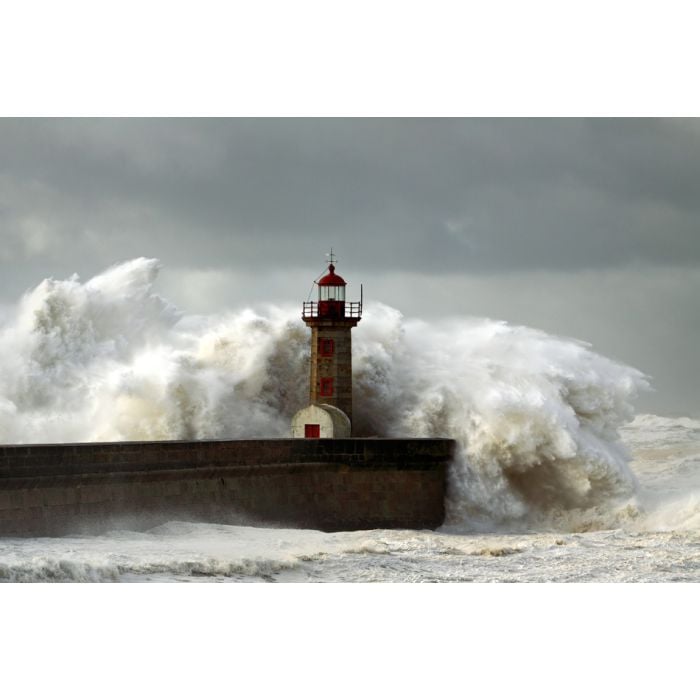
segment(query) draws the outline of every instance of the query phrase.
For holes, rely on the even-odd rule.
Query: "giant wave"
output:
[[[450,437],[458,441],[460,450],[449,474],[448,523],[456,527],[556,523],[579,529],[594,517],[632,507],[637,486],[618,430],[632,419],[634,397],[649,386],[643,373],[594,353],[588,344],[489,319],[463,318],[431,322],[404,318],[400,311],[379,303],[366,305],[364,317],[353,336],[354,430],[359,436]],[[264,313],[248,309],[212,316],[185,316],[153,290],[160,265],[158,260],[139,258],[113,267],[87,281],[47,279],[25,295],[5,317],[0,333],[0,437],[3,443],[263,437],[287,436],[291,415],[308,401],[308,332],[295,309],[268,306]]]

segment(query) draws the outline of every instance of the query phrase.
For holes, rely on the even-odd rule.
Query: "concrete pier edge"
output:
[[[383,528],[436,528],[443,522],[446,471],[454,452],[455,442],[444,438],[398,439],[360,438],[307,440],[275,439],[0,445],[0,536],[58,536],[72,534],[96,534],[117,528],[144,530],[174,519],[229,524],[300,527],[329,531]]]

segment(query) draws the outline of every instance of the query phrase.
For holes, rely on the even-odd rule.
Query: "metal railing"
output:
[[[362,312],[362,302],[345,302],[345,318],[361,318]]]
[[[362,302],[321,302],[323,314],[319,312],[319,302],[303,302],[302,318],[317,318],[321,317],[334,318],[347,318],[360,319],[362,314]]]

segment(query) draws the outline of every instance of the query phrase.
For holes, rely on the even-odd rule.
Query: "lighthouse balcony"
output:
[[[353,319],[360,320],[362,312],[362,302],[331,301],[307,302],[303,303],[302,320],[313,319]]]

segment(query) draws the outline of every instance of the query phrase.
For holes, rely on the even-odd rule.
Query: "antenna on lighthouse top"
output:
[[[333,250],[331,247],[330,253],[326,254],[326,257],[330,265],[335,265],[333,264],[337,262],[337,257],[333,254]]]

